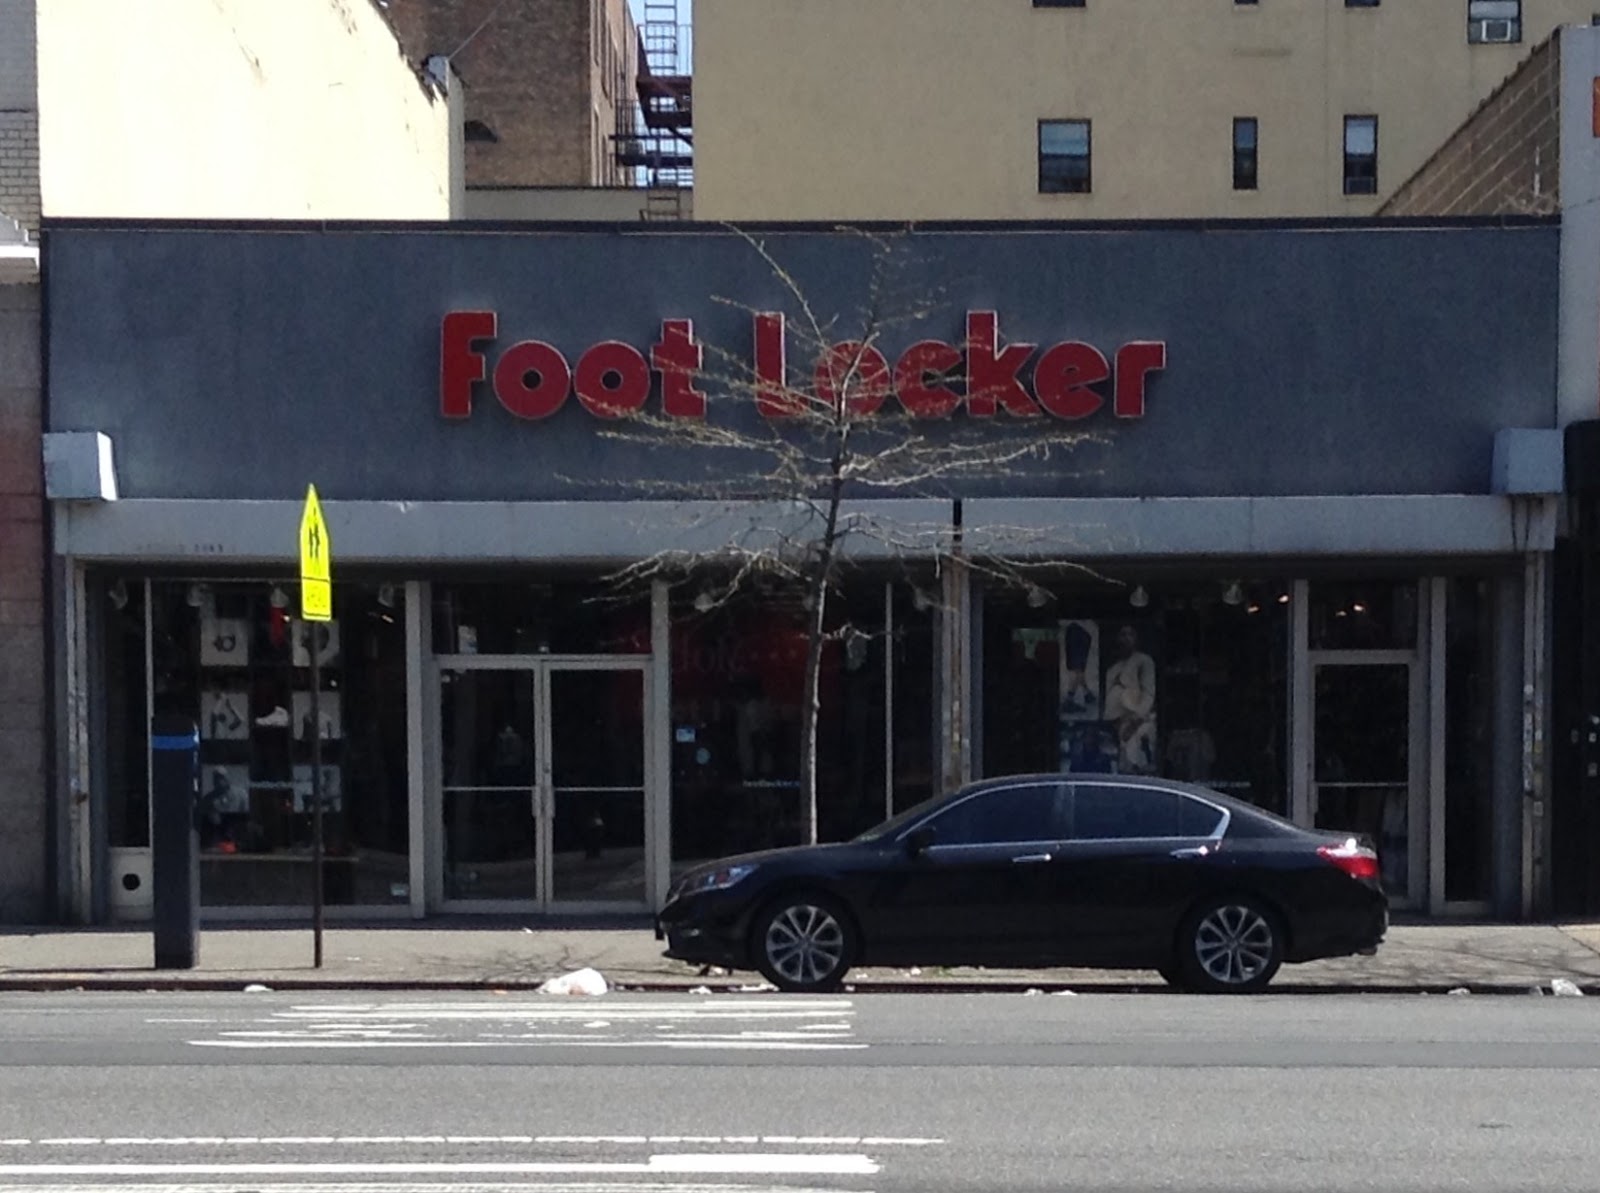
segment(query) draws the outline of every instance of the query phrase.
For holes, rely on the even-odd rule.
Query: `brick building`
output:
[[[473,187],[589,187],[625,185],[629,179],[613,153],[613,135],[631,123],[638,40],[626,0],[388,0],[387,9],[405,51],[415,60],[445,54],[465,85],[466,178]]]

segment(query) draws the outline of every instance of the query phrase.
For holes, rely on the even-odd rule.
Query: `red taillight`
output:
[[[1341,845],[1319,847],[1317,851],[1320,856],[1353,878],[1364,880],[1376,880],[1379,875],[1378,857],[1375,851],[1360,844],[1351,838]]]

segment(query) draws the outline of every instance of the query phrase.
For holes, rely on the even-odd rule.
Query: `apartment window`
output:
[[[1376,116],[1346,116],[1344,123],[1343,188],[1345,195],[1372,195],[1377,193],[1377,143],[1378,121]]]
[[[1522,33],[1521,27],[1522,7],[1521,0],[1468,0],[1468,43],[1474,44],[1515,43],[1521,41]]]
[[[1234,0],[1235,6],[1255,6],[1258,4],[1258,0]]]
[[[1091,189],[1091,122],[1087,120],[1045,120],[1039,122],[1039,193],[1089,193]]]
[[[1258,122],[1256,118],[1234,118],[1233,125],[1232,162],[1233,180],[1233,189],[1237,191],[1252,191],[1258,189]]]
[[[1380,7],[1380,0],[1345,0],[1345,7],[1350,8],[1376,7]]]
[[[1033,0],[1033,7],[1039,8],[1062,7],[1074,7],[1081,8],[1086,6],[1086,0]]]

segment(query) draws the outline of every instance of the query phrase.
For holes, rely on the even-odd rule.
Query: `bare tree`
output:
[[[1051,370],[1052,412],[1072,421],[1048,417],[1018,382],[1016,358],[1000,347],[995,315],[968,315],[966,350],[932,339],[914,344],[891,366],[886,347],[950,308],[943,295],[913,280],[915,235],[840,231],[860,238],[871,263],[856,311],[821,310],[766,239],[734,229],[780,283],[789,311],[771,313],[716,295],[714,301],[749,314],[755,342],[753,358],[711,344],[662,362],[664,411],[617,411],[604,434],[637,441],[642,436],[683,453],[721,453],[714,479],[648,483],[645,490],[687,503],[721,528],[721,536],[710,545],[665,547],[613,573],[611,582],[624,586],[662,578],[715,584],[698,599],[702,611],[730,599],[758,580],[776,580],[798,592],[807,622],[800,732],[800,788],[803,840],[817,841],[817,751],[821,669],[828,633],[828,608],[848,567],[852,539],[872,539],[880,554],[952,562],[1024,583],[1024,562],[1005,556],[1006,528],[984,527],[982,553],[963,551],[962,530],[946,521],[922,525],[880,518],[850,507],[855,498],[959,496],[963,480],[1003,478],[1090,439],[1075,420],[1100,404],[1093,385],[1111,378],[1109,364],[1086,344],[1061,345],[1041,357],[1034,375]],[[733,509],[762,512],[740,524]]]

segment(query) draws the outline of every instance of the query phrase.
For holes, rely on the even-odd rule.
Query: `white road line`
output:
[[[590,1038],[556,1041],[519,1040],[425,1040],[403,1039],[386,1040],[305,1038],[301,1039],[249,1039],[189,1040],[191,1046],[239,1049],[375,1049],[423,1048],[444,1049],[495,1048],[536,1048],[553,1047],[638,1049],[642,1048],[798,1051],[863,1050],[870,1046],[863,1043],[840,1043],[781,1041],[746,1041],[734,1040],[703,1042],[689,1038],[626,1040],[599,1040]]]
[[[913,1147],[943,1145],[943,1138],[767,1135],[574,1135],[401,1135],[138,1137],[132,1136],[76,1139],[38,1139],[17,1138],[0,1140],[0,1145],[17,1146],[189,1147],[193,1146],[374,1145],[418,1144],[493,1145],[638,1145],[670,1143],[696,1145],[770,1145]]]
[[[540,1009],[556,1010],[576,1005],[587,1008],[587,1014],[603,1009],[606,1015],[621,1010],[655,1013],[670,1009],[690,1009],[699,1012],[741,1010],[792,1014],[848,1011],[854,1006],[850,999],[808,999],[796,995],[780,1000],[768,998],[698,996],[691,1002],[667,1002],[613,1001],[613,995],[565,1002],[441,1001],[334,1004],[296,1004],[278,1014],[301,1013],[351,1015],[362,1013],[410,1013],[422,1009],[437,1011],[484,1011],[503,1012],[507,1010]]]
[[[703,1180],[687,1184],[674,1181],[620,1181],[605,1179],[598,1181],[518,1181],[514,1182],[454,1181],[446,1183],[408,1181],[379,1183],[338,1181],[331,1183],[298,1181],[281,1184],[251,1181],[251,1193],[871,1193],[866,1190],[847,1190],[831,1185],[827,1190],[811,1186],[796,1186],[786,1180],[782,1185],[709,1183]],[[223,1184],[184,1182],[179,1184],[117,1181],[109,1184],[49,1184],[49,1193],[238,1193],[238,1183]]]
[[[652,1155],[647,1162],[525,1162],[439,1163],[434,1162],[151,1164],[0,1164],[0,1178],[21,1177],[291,1176],[304,1175],[332,1176],[467,1175],[655,1174],[794,1175],[872,1175],[880,1171],[877,1162],[865,1154],[711,1153]]]

